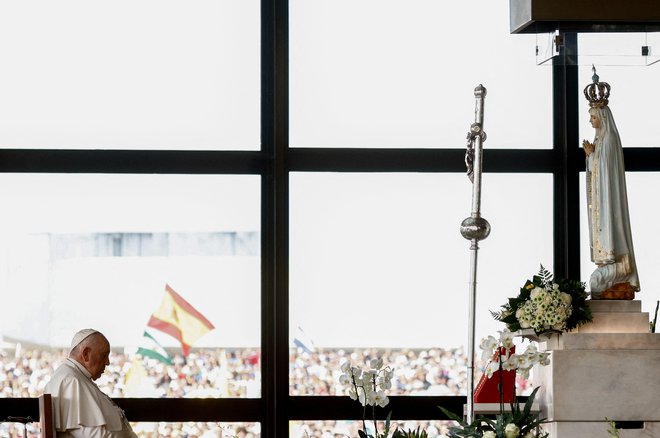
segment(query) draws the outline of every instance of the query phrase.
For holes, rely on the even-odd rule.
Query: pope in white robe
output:
[[[58,437],[89,438],[137,438],[123,412],[93,381],[99,378],[109,363],[108,358],[110,350],[109,341],[100,333],[91,329],[85,329],[76,334],[72,343],[72,349],[68,359],[56,370],[43,391],[52,395],[54,422]]]

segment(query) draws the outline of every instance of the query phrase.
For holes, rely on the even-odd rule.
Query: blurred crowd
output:
[[[171,365],[146,357],[114,353],[110,357],[110,364],[97,383],[102,390],[113,397],[259,397],[261,380],[259,351],[255,349],[199,349],[185,357],[175,354]],[[344,395],[347,388],[339,384],[340,364],[348,360],[355,364],[365,364],[371,359],[379,357],[394,370],[393,386],[389,395],[454,395],[465,394],[467,382],[466,369],[466,356],[461,348],[416,350],[410,349],[317,349],[313,352],[292,348],[289,361],[290,395]],[[18,353],[0,350],[0,397],[38,397],[55,369],[67,356],[66,350],[53,351],[29,348]]]
[[[291,395],[345,395],[347,387],[339,384],[340,368],[342,362],[347,361],[357,365],[367,364],[370,359],[380,358],[395,371],[389,395],[456,395],[465,394],[467,386],[466,356],[461,348],[437,349],[347,349],[319,350],[312,352],[293,350],[289,360],[290,390]]]
[[[102,391],[113,397],[239,397],[258,398],[261,391],[260,354],[257,349],[198,349],[185,357],[175,354],[171,365],[150,358],[116,352],[110,355],[110,364],[97,382]],[[466,394],[467,383],[466,356],[462,348],[446,349],[318,349],[311,351],[298,348],[291,350],[289,361],[290,395],[345,395],[347,388],[339,383],[340,365],[347,360],[361,365],[373,358],[380,358],[395,371],[389,395],[457,395]],[[64,350],[25,349],[6,351],[0,350],[0,397],[38,397],[55,369],[65,359],[68,352]],[[140,437],[231,437],[250,438],[259,436],[259,424],[190,423],[141,423],[134,426]],[[357,425],[352,422],[292,422],[291,436],[330,438],[342,436],[357,436]],[[22,429],[21,425],[4,422],[0,428],[0,437],[23,436],[9,431]],[[441,436],[444,432],[442,423],[422,425],[428,428],[429,436]],[[524,393],[528,385],[526,381],[518,381],[519,390]],[[416,427],[422,423],[413,423],[401,427]]]

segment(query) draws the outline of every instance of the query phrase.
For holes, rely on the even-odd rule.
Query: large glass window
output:
[[[653,33],[646,34],[634,33],[620,33],[618,34],[579,34],[580,64],[578,68],[580,90],[592,82],[592,65],[595,65],[600,81],[609,83],[611,87],[609,102],[624,147],[658,147],[657,139],[651,127],[654,123],[656,102],[660,99],[660,90],[650,85],[656,80],[658,64],[646,67],[644,62],[651,61],[641,55],[643,47],[649,47],[656,61],[660,55],[660,35]],[[592,142],[594,135],[593,129],[589,124],[588,103],[581,95],[579,99],[580,127],[580,139],[588,139]]]
[[[375,355],[385,355],[396,370],[396,391],[401,394],[434,395],[465,394],[465,346],[467,342],[469,261],[469,243],[459,234],[459,224],[470,214],[471,184],[463,174],[324,174],[296,173],[291,176],[291,202],[290,335],[296,360],[290,367],[290,393],[295,394],[343,394],[345,390],[337,385],[340,362],[350,359],[361,363]],[[501,324],[493,320],[488,310],[497,310],[509,296],[515,296],[526,279],[537,273],[540,262],[552,270],[552,204],[543,200],[551,197],[551,175],[488,174],[484,176],[483,213],[493,226],[491,236],[481,244],[478,296],[477,335],[482,337],[501,329]]]
[[[584,100],[579,109],[551,105],[579,80],[579,90],[591,81],[590,63],[582,56],[577,70],[536,65],[534,35],[510,35],[507,6],[486,0],[448,4],[430,1],[355,0],[267,2],[223,0],[114,2],[110,5],[68,0],[56,3],[38,0],[0,4],[0,200],[4,217],[0,231],[0,295],[7,308],[0,321],[0,410],[35,401],[2,400],[6,397],[35,397],[67,352],[72,332],[89,325],[105,331],[114,347],[109,368],[98,384],[113,397],[129,396],[127,411],[141,436],[323,436],[354,433],[356,426],[342,408],[344,400],[316,396],[344,394],[337,380],[340,361],[382,355],[397,370],[391,395],[465,395],[469,246],[457,229],[470,210],[471,185],[459,170],[456,149],[465,147],[465,134],[474,117],[474,86],[487,86],[485,129],[487,133],[482,211],[493,227],[490,237],[480,244],[477,308],[477,339],[502,328],[490,315],[543,265],[553,271],[553,261],[582,267],[583,279],[589,275],[586,231],[581,232],[581,256],[561,253],[578,210],[553,211],[553,187],[577,170],[572,154],[565,169],[554,152],[515,149],[550,149],[555,138],[592,138]],[[658,147],[648,123],[657,90],[649,89],[654,68],[595,62],[602,80],[613,84],[611,103],[625,147]],[[169,289],[176,291],[216,327],[196,342],[185,359],[176,340],[150,330],[172,363],[144,354],[147,323]],[[630,173],[627,179],[644,309],[652,313],[658,289],[651,277],[654,241],[639,234],[654,227],[649,187],[658,186],[655,173]],[[580,50],[592,57],[611,42],[596,34],[580,37]],[[443,171],[420,162],[419,154],[437,156]],[[384,148],[403,148],[401,169]],[[651,60],[657,55],[655,35],[647,34]],[[148,397],[170,397],[161,412]],[[443,431],[439,422],[404,422],[416,424]],[[634,152],[637,158],[655,157],[651,149]],[[185,398],[247,398],[243,400],[189,400]],[[578,133],[569,116],[580,113]],[[558,207],[566,194],[559,190],[555,195]],[[354,173],[364,162],[369,173]],[[553,258],[552,242],[561,244]]]
[[[488,89],[485,129],[489,136],[489,148],[548,148],[552,146],[550,68],[535,66],[535,35],[509,35],[509,11],[500,3],[484,0],[448,4],[429,0],[417,0],[404,2],[375,0],[335,0],[297,1],[290,1],[290,58],[291,146],[299,147],[461,148],[465,142],[465,133],[474,117],[473,89],[481,83]]]
[[[101,149],[258,149],[260,144],[259,49],[259,1],[205,0],[192,3],[178,0],[115,1],[110,4],[72,0],[55,3],[39,0],[27,2],[3,2],[0,6],[0,120],[0,148]]]
[[[97,384],[111,396],[152,397],[260,397],[260,296],[259,177],[247,176],[2,174],[0,202],[4,206],[3,227],[0,233],[0,296],[11,308],[0,321],[0,332],[3,336],[3,395],[10,397],[33,397],[40,395],[54,368],[66,357],[74,332],[90,326],[105,333],[113,348],[110,365]],[[168,291],[173,291],[216,327],[195,342],[189,355],[184,357],[180,342],[148,324],[153,314],[162,319],[159,309]]]

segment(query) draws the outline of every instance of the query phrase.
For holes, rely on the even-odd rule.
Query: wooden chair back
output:
[[[56,433],[53,414],[52,398],[50,394],[44,394],[39,397],[39,419],[41,430],[41,438],[56,438]]]

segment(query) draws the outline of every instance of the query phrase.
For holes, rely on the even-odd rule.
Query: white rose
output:
[[[519,429],[515,424],[511,423],[510,423],[506,425],[505,430],[505,438],[517,438],[519,435],[520,430]]]
[[[482,438],[496,438],[496,435],[494,431],[487,431],[483,433]]]
[[[568,294],[563,292],[561,294],[561,299],[564,304],[569,305],[570,305],[572,301],[572,297]]]
[[[535,287],[531,292],[530,294],[530,298],[535,301],[536,301],[540,294],[544,292],[542,288],[538,287]]]

